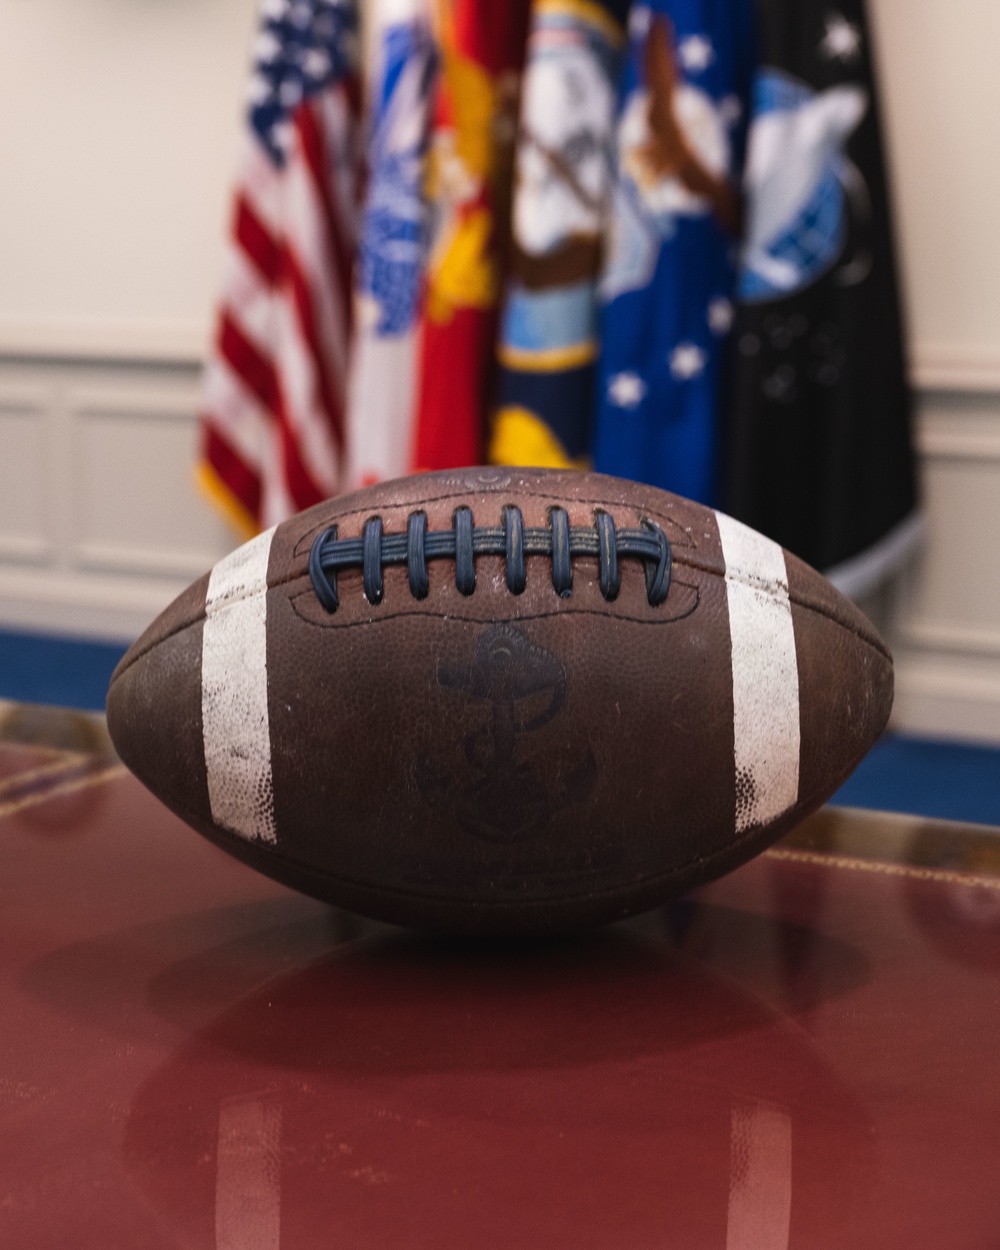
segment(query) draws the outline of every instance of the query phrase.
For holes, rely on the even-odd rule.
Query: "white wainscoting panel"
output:
[[[226,537],[222,524],[191,491],[191,480],[196,451],[191,397],[163,389],[131,387],[122,391],[86,389],[74,395],[70,420],[75,465],[73,564],[81,570],[174,576],[191,580],[213,564]]]
[[[45,511],[45,496],[49,475],[48,432],[45,418],[43,393],[37,389],[15,387],[0,390],[0,562],[37,563],[44,560],[50,552],[50,523]]]
[[[925,546],[919,557],[888,591],[880,613],[896,655],[896,698],[894,725],[904,731],[1000,744],[1000,560],[996,559],[1000,535],[1000,393],[928,391],[920,396],[917,429],[928,530]]]
[[[237,541],[193,484],[200,369],[196,366],[31,359],[0,359],[0,625],[125,640],[133,638],[171,599]]]

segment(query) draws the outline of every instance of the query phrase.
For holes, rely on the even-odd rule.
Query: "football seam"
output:
[[[798,592],[793,593],[789,587],[789,602],[824,617],[868,645],[892,662],[892,655],[888,648],[880,638],[861,632],[856,625],[846,622],[824,605],[815,601],[811,601]],[[151,651],[184,631],[201,623],[207,615],[203,604],[200,613],[192,619],[180,623],[174,628],[154,641],[131,657],[128,664],[116,669],[108,688],[118,680],[139,660]],[[725,580],[725,572],[711,566],[704,562],[684,558],[684,554],[680,553],[675,558],[675,565],[701,572]],[[268,585],[267,590],[288,586],[294,582],[308,576],[307,568],[286,576]],[[619,619],[651,624],[658,623],[640,618],[623,617]],[[245,601],[252,596],[244,595],[227,601],[227,605]],[[294,607],[294,603],[290,595],[289,600],[298,618],[308,624],[316,624],[306,620]],[[751,581],[743,583],[768,592],[766,587],[759,586],[756,582]],[[422,611],[420,615],[443,615]],[[416,611],[397,615],[417,615]],[[359,625],[371,623],[367,620],[355,623]],[[671,617],[670,622],[684,617]],[[587,609],[579,609],[581,614]],[[683,583],[686,587],[691,584]]]
[[[496,623],[496,616],[478,616],[450,611],[437,611],[422,607],[411,607],[394,611],[378,611],[378,616],[354,621],[336,621],[332,613],[327,621],[309,619],[297,605],[297,601],[312,594],[311,590],[305,589],[288,597],[289,605],[298,619],[311,628],[344,630],[380,624],[406,617],[413,618],[421,617],[465,623],[488,625]],[[562,616],[592,616],[644,626],[667,626],[686,619],[698,608],[701,600],[699,587],[675,578],[675,583],[694,593],[694,602],[683,612],[658,619],[647,618],[621,613],[612,613],[606,608],[596,608],[565,606],[548,611],[538,611],[522,615],[505,617],[503,623],[513,625],[534,620],[556,618]]]

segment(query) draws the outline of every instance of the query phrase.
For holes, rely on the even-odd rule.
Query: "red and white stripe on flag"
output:
[[[239,174],[216,333],[205,372],[198,479],[206,491],[240,530],[254,533],[338,491],[345,466],[345,394],[359,177],[357,23],[355,0],[263,0],[248,111],[248,134]]]

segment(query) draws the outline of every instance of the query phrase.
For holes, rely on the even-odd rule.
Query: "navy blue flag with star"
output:
[[[918,537],[919,527],[901,319],[886,180],[868,31],[861,0],[758,0],[758,66],[754,83],[744,177],[744,214],[729,383],[723,405],[721,507],[824,571],[848,594],[862,595],[903,560]]]

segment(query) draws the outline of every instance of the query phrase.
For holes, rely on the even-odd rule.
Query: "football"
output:
[[[649,908],[720,875],[762,850],[830,796],[858,763],[886,725],[892,702],[891,654],[867,618],[815,571],[765,537],[720,513],[657,489],[592,473],[527,469],[471,469],[410,477],[321,503],[240,546],[175,600],[131,647],[112,676],[107,705],[109,730],[122,760],[170,808],[210,840],[273,878],[332,903],[391,922],[451,932],[502,934],[554,932],[611,920]]]

